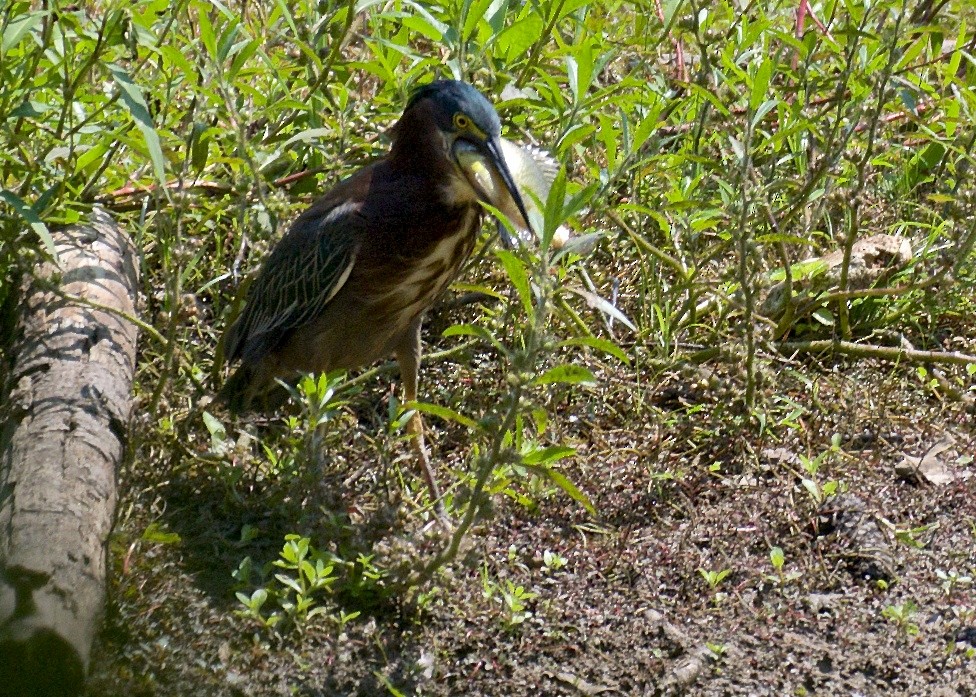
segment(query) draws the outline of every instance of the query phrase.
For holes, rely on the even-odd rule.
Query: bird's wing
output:
[[[275,247],[249,290],[247,305],[239,318],[228,332],[226,352],[229,362],[241,357],[247,363],[255,362],[280,345],[291,332],[316,318],[347,281],[355,263],[364,222],[358,214],[361,202],[349,201],[335,205],[324,199],[301,215],[286,235]]]

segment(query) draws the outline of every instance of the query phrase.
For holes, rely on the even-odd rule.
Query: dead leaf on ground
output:
[[[943,486],[953,481],[957,477],[943,455],[954,445],[954,440],[950,437],[945,437],[927,449],[921,457],[917,457],[904,454],[902,460],[894,466],[897,476],[908,481],[936,486]]]

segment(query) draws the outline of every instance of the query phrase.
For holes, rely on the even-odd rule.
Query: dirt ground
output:
[[[380,413],[392,378],[377,380],[340,424],[329,466],[317,486],[302,480],[229,485],[226,476],[161,452],[139,452],[123,479],[122,513],[115,539],[110,609],[94,662],[91,695],[569,695],[921,695],[946,697],[976,695],[976,463],[976,428],[963,403],[946,400],[910,366],[830,359],[802,361],[768,358],[768,387],[784,421],[765,430],[735,426],[732,396],[742,387],[734,376],[688,368],[638,380],[619,367],[601,374],[599,391],[579,391],[552,404],[558,439],[579,449],[564,471],[594,501],[596,518],[563,493],[535,491],[533,506],[496,495],[494,517],[476,528],[468,552],[423,592],[349,603],[335,596],[333,609],[363,612],[343,627],[324,619],[279,636],[238,615],[232,573],[245,555],[269,562],[288,531],[305,533],[324,548],[333,542],[367,550],[388,563],[417,564],[433,551],[400,481],[420,487],[401,442],[379,456],[370,412]],[[455,402],[463,384],[469,408],[481,376],[464,358],[431,365],[424,379],[437,390],[430,401]],[[443,480],[462,462],[464,430],[441,423],[434,426],[433,446]],[[181,536],[178,543],[149,542],[143,532],[151,522]],[[800,460],[824,454],[817,472],[811,475]],[[255,540],[241,541],[244,524],[262,531]],[[504,604],[521,586],[525,608]],[[783,550],[780,570],[771,563],[772,548]],[[835,496],[814,496],[837,482]]]

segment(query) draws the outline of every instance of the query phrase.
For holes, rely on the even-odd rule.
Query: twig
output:
[[[941,388],[952,398],[958,401],[961,401],[971,407],[976,403],[976,397],[970,394],[960,391],[956,386],[952,385],[942,371],[937,366],[927,363],[928,370],[939,383]],[[905,349],[914,351],[915,349],[907,337],[903,333],[898,333],[897,338],[901,347]]]
[[[61,298],[68,302],[111,314],[123,320],[132,324],[161,344],[165,345],[167,340],[160,332],[151,325],[142,320],[137,317],[124,312],[116,308],[109,306],[75,295],[63,292],[55,288],[50,289]]]
[[[689,272],[681,262],[652,244],[641,235],[632,229],[617,213],[612,210],[608,210],[606,214],[614,223],[630,236],[639,249],[650,254],[678,272],[683,280],[688,280],[689,276]]]
[[[976,356],[959,352],[950,352],[930,351],[904,347],[889,347],[838,340],[814,340],[810,341],[785,342],[772,345],[782,353],[817,353],[828,352],[860,358],[875,358],[892,361],[929,362],[939,364],[964,365],[976,364]]]

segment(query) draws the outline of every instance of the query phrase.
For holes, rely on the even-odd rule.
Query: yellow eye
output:
[[[455,127],[459,130],[468,130],[471,124],[469,118],[462,113],[456,113],[454,116],[454,123]]]

